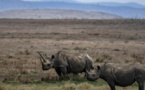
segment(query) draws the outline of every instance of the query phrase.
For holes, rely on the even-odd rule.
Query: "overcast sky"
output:
[[[114,2],[123,3],[134,2],[145,5],[145,0],[22,0],[25,1],[75,1],[79,2],[88,3],[101,2]]]

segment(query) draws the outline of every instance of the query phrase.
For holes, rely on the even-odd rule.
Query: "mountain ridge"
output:
[[[101,12],[86,11],[70,10],[50,9],[40,9],[42,10],[37,9],[33,10],[35,9],[31,9],[26,10],[9,10],[1,12],[0,13],[0,18],[4,18],[17,19],[120,19],[123,17],[107,13]]]
[[[7,0],[3,1],[3,3],[0,3],[0,10],[2,11],[14,9],[69,9],[74,10],[91,11],[102,12],[109,13],[124,17],[125,18],[145,18],[145,6],[134,3],[131,4],[127,3],[126,4],[120,3],[122,4],[118,3],[95,3],[89,4],[85,3],[69,2],[52,1],[46,2],[30,2],[26,1],[12,0]]]

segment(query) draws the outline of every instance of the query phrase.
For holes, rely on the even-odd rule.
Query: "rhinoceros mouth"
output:
[[[91,78],[87,78],[87,80],[92,81],[94,81],[98,79]]]
[[[42,64],[42,69],[45,70],[43,71],[48,70],[52,68],[52,65],[49,66]]]
[[[48,70],[50,69],[42,68],[44,71]]]

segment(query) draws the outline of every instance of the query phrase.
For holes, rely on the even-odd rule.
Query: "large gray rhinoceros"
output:
[[[40,56],[40,60],[42,64],[42,69],[45,70],[49,70],[51,68],[55,68],[56,71],[59,77],[61,78],[65,76],[70,73],[77,74],[82,72],[91,71],[89,70],[93,69],[93,61],[91,57],[86,53],[80,53],[82,54],[76,53],[72,53],[65,51],[59,51],[54,55],[53,55],[50,57],[49,57],[45,54],[38,52],[41,57]]]
[[[86,76],[88,80],[93,81],[99,78],[100,78],[106,81],[110,87],[111,89],[112,90],[116,90],[115,88],[115,84],[116,85],[124,87],[131,85],[136,81],[137,82],[139,86],[139,90],[144,90],[144,86],[145,74],[145,70],[144,66],[139,63],[133,63],[121,65],[117,64],[109,63],[105,63],[105,64],[95,67],[95,69],[87,72]]]

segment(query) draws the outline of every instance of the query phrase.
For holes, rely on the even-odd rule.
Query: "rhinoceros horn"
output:
[[[40,61],[43,63],[47,62],[46,61],[43,56],[39,51],[38,53],[40,56]]]

